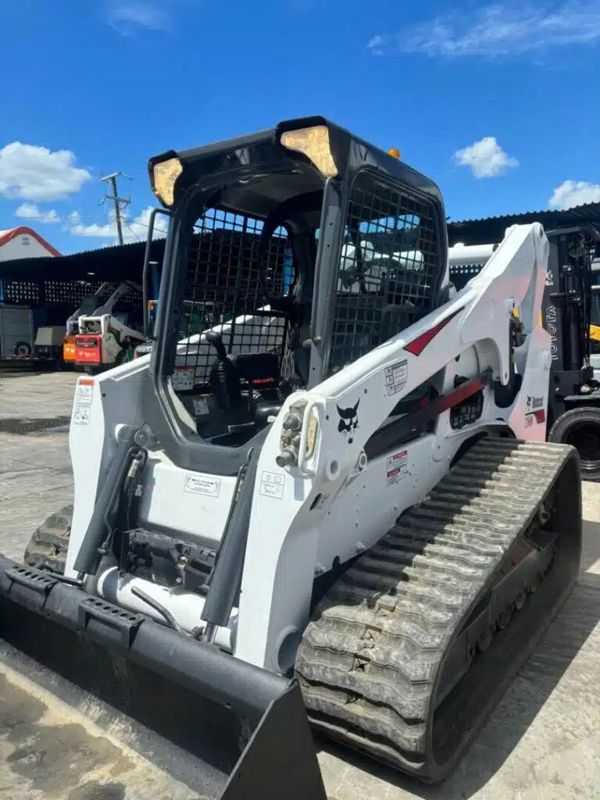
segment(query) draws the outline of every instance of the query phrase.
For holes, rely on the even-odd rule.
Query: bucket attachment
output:
[[[0,556],[0,636],[11,645],[192,753],[198,761],[197,784],[190,787],[203,798],[226,800],[259,799],[322,800],[326,798],[309,724],[298,683],[243,662],[207,643],[201,642],[89,594],[50,573],[27,567]]]

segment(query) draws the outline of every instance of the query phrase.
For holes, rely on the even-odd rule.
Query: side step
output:
[[[538,641],[573,584],[578,568],[581,543],[581,505],[578,463],[574,449],[561,446],[487,438],[474,445],[447,474],[424,502],[407,512],[376,546],[359,558],[325,595],[305,632],[295,666],[312,724],[320,731],[425,781],[439,781],[452,769]]]

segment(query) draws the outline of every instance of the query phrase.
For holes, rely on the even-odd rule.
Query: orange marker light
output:
[[[390,156],[391,156],[395,158],[400,159],[400,153],[399,149],[395,148],[391,148],[387,151]]]

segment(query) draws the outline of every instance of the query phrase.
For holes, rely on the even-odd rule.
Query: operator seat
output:
[[[287,322],[287,333],[282,363],[281,376],[289,381],[296,388],[306,387],[309,380],[310,362],[310,349],[303,345],[309,339],[315,264],[317,251],[316,230],[319,224],[322,201],[322,190],[293,197],[274,208],[265,220],[259,247],[259,271],[264,290],[265,298],[273,310],[283,313]],[[282,297],[272,298],[268,291],[264,261],[269,241],[278,227],[284,227],[288,233],[291,247],[294,272],[293,280],[288,294]]]

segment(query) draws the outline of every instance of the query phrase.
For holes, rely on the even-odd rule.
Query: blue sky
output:
[[[146,172],[147,157],[169,148],[180,149],[270,126],[281,119],[318,112],[385,148],[397,146],[408,163],[436,180],[443,190],[448,215],[456,219],[571,205],[600,198],[600,1],[477,3],[426,2],[406,5],[398,0],[266,0],[250,3],[233,0],[23,0],[3,6],[2,86],[0,96],[0,228],[30,224],[64,253],[93,248],[115,241],[108,204],[99,207],[105,188],[97,179],[107,172],[121,170],[134,180],[121,180],[121,192],[132,197],[126,233],[129,238],[144,237],[147,210],[153,203]]]

